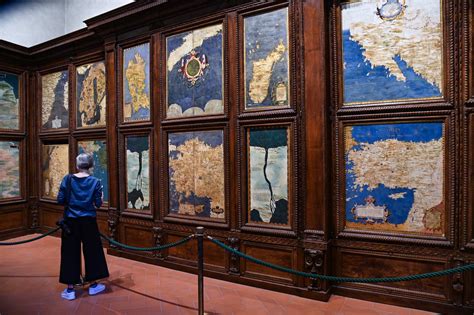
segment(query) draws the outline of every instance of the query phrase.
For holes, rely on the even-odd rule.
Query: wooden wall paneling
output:
[[[465,201],[463,209],[463,213],[462,222],[464,222],[463,226],[460,225],[460,229],[462,226],[463,236],[463,240],[462,245],[470,250],[474,250],[474,192],[472,188],[474,184],[474,110],[470,109],[466,112],[466,116],[464,122],[465,126],[464,130],[466,131],[464,144],[466,144],[465,149],[465,153],[463,158],[465,169],[464,176],[464,191]]]
[[[28,220],[28,209],[27,204],[18,204],[20,205],[4,206],[0,206],[0,238],[4,238],[9,237],[13,234],[19,234],[24,233],[27,228]]]
[[[116,73],[117,69],[116,60],[116,47],[115,38],[113,37],[106,40],[105,45],[106,84],[107,109],[106,118],[107,150],[109,185],[108,220],[108,236],[113,239],[117,239],[117,233],[119,213],[119,177],[121,173],[119,166],[119,162],[120,154],[118,148],[117,113],[117,90]]]
[[[452,295],[451,276],[405,282],[372,284],[344,283],[334,285],[334,293],[360,299],[370,300],[379,303],[385,303],[418,308],[429,311],[450,314],[470,314],[468,309],[456,307],[452,302]],[[351,248],[336,248],[337,269],[336,273],[338,276],[363,277],[395,276],[437,271],[454,267],[449,261],[453,257],[450,255],[434,257],[430,254],[424,257],[417,252],[412,255],[400,254],[393,252],[378,252],[374,249],[362,250]]]
[[[161,169],[163,166],[160,162],[167,151],[164,151],[161,145],[161,129],[162,111],[159,109],[164,107],[162,94],[165,94],[165,80],[159,75],[165,71],[161,69],[166,67],[161,54],[163,50],[160,33],[155,33],[150,40],[150,46],[151,50],[150,55],[151,60],[150,65],[151,85],[150,90],[151,114],[150,118],[153,124],[153,133],[152,137],[155,150],[154,155],[158,162],[154,161],[155,165],[152,170],[153,182],[154,187],[161,187]],[[157,190],[152,192],[155,202],[153,213],[156,222],[163,222],[162,209],[161,210],[162,204],[161,195],[158,188]]]
[[[229,204],[228,213],[231,231],[239,228],[239,217],[237,203],[238,197],[237,192],[240,188],[240,184],[237,179],[238,170],[237,166],[237,162],[239,158],[237,154],[238,150],[237,145],[238,136],[236,131],[237,129],[237,119],[239,103],[239,79],[240,74],[239,67],[237,62],[227,62],[224,66],[228,67],[227,75],[224,79],[227,88],[228,110],[229,137],[228,156],[230,168],[229,173],[230,178],[229,183],[229,196],[228,194]],[[228,60],[238,60],[239,56],[239,51],[235,48],[239,46],[238,16],[236,12],[231,12],[227,14],[227,42],[225,54]],[[230,257],[228,253],[226,254]]]
[[[301,78],[304,98],[302,105],[301,133],[304,134],[302,150],[304,157],[302,163],[305,173],[304,190],[304,213],[303,217],[305,237],[317,240],[328,240],[330,233],[330,207],[331,177],[329,171],[331,167],[330,158],[331,154],[330,137],[329,105],[327,95],[327,76],[328,70],[326,61],[329,56],[327,52],[328,24],[327,8],[324,1],[312,0],[303,2],[303,24],[302,28],[304,44],[303,59],[300,63],[302,65],[304,74]]]
[[[35,161],[38,143],[38,135],[37,120],[33,117],[39,116],[36,105],[37,93],[36,87],[37,77],[36,73],[29,72],[28,77],[28,82],[29,86],[27,90],[28,100],[26,108],[27,122],[27,132],[28,136],[26,140],[24,169],[26,174],[26,183],[28,203],[28,229],[37,229],[39,226],[39,212],[38,208],[39,192],[39,188],[36,180],[39,175],[39,170],[33,162],[31,165],[31,161]]]
[[[267,245],[262,243],[258,243],[243,241],[241,247],[241,251],[251,256],[286,268],[295,269],[297,268],[297,253],[295,248],[278,245]],[[289,273],[279,271],[263,266],[254,263],[247,260],[241,260],[241,273],[243,278],[252,278],[266,281],[296,285],[297,277]]]

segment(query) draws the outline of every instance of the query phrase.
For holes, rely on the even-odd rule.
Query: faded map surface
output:
[[[125,121],[129,121],[150,120],[150,68],[149,45],[148,43],[145,44],[125,49],[123,54],[124,70],[123,82],[124,96],[124,102],[123,115]]]
[[[108,179],[107,156],[107,148],[105,140],[87,140],[83,141],[78,141],[78,153],[87,153],[92,154],[94,162],[93,172],[92,175],[99,179],[103,187],[103,195],[104,201],[108,201],[109,190]]]
[[[357,102],[384,101],[400,99],[405,99],[439,97],[443,95],[443,54],[442,50],[443,32],[441,17],[441,0],[398,0],[394,1],[378,0],[363,0],[342,4],[343,69],[344,73],[344,103]],[[400,14],[390,19],[384,18],[383,13],[387,6],[400,9]]]
[[[69,149],[68,144],[56,144],[52,145],[42,145],[42,196],[52,199],[56,199],[59,189],[63,177],[69,173]]]
[[[369,230],[378,230],[440,235],[444,233],[445,206],[443,197],[444,177],[444,135],[442,123],[404,123],[400,124],[363,125],[346,127],[345,132],[346,188],[346,223],[347,227]],[[378,211],[382,214],[378,218],[374,214]]]
[[[0,199],[20,197],[20,158],[19,141],[0,141]]]
[[[77,85],[76,89],[77,107],[77,127],[92,127],[105,126],[106,122],[106,83],[105,66],[104,62],[95,62],[97,63],[87,64],[76,68],[76,77]]]
[[[69,106],[69,79],[68,70],[64,71],[53,73],[42,76],[42,127],[46,129],[69,128],[69,114],[68,110]]]
[[[169,134],[169,176],[170,180],[169,189],[169,199],[170,213],[210,218],[214,218],[225,219],[225,213],[224,161],[223,142],[223,132],[219,130],[213,131],[202,131],[175,133]]]
[[[0,129],[12,129],[14,130],[19,129],[19,78],[17,75],[4,72],[0,72]]]
[[[256,107],[282,105],[288,106],[289,67],[288,60],[288,9],[284,8],[275,11],[245,18],[244,22],[245,50],[245,67],[246,107]]]
[[[223,114],[223,45],[222,24],[218,24],[166,37],[167,64],[167,118],[174,118],[205,115]]]
[[[288,164],[289,160],[288,143],[288,138],[289,130],[285,127],[268,129],[254,128],[249,129],[248,141],[249,153],[248,159],[249,167],[249,220],[252,222],[258,222],[289,225],[289,217],[288,196],[289,192],[288,183]]]
[[[126,161],[127,183],[127,208],[141,210],[150,210],[150,172],[149,167],[150,159],[149,161],[150,148],[148,136],[130,136],[126,138]]]

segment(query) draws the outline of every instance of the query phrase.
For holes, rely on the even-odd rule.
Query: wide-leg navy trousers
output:
[[[67,218],[66,222],[72,233],[68,236],[63,230],[62,234],[60,275],[59,282],[65,284],[77,284],[81,283],[80,275],[81,273],[81,241],[82,243],[85,265],[85,276],[84,281],[90,282],[108,277],[109,273],[100,237],[96,219],[95,217],[80,217],[78,218]]]

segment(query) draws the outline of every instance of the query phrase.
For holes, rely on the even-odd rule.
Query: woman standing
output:
[[[93,282],[89,287],[89,294],[92,295],[99,293],[105,290],[105,285],[96,282],[97,280],[108,277],[109,273],[102,245],[96,220],[96,209],[102,205],[103,199],[103,195],[101,182],[96,178],[90,175],[94,163],[92,155],[88,154],[79,154],[76,159],[76,165],[78,172],[72,175],[68,175],[64,177],[61,183],[57,199],[59,204],[66,204],[64,218],[67,225],[71,233],[62,232],[60,277],[58,282],[69,285],[61,294],[61,297],[68,300],[75,299],[74,285],[81,282],[80,276],[81,272],[81,255],[80,250],[82,242],[85,265],[85,282]],[[68,188],[69,187],[70,194],[68,197]]]

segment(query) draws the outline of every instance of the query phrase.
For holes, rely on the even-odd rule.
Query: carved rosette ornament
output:
[[[163,245],[163,229],[160,227],[153,227],[153,235],[155,242],[155,246],[159,246]],[[162,251],[154,251],[153,254],[153,256],[159,259],[164,259],[164,256]]]
[[[323,270],[324,256],[324,252],[320,250],[309,249],[305,249],[304,254],[305,252],[305,265],[306,269],[310,271],[310,273],[315,274],[321,274]],[[320,283],[322,282],[316,279],[311,279],[311,283],[308,287],[309,290],[319,291],[322,290]]]
[[[236,254],[232,253],[230,255],[229,273],[234,274],[240,274],[240,262],[239,258]],[[240,244],[240,240],[234,237],[230,237],[226,240],[228,240],[229,246],[233,248],[235,250],[239,250]]]

